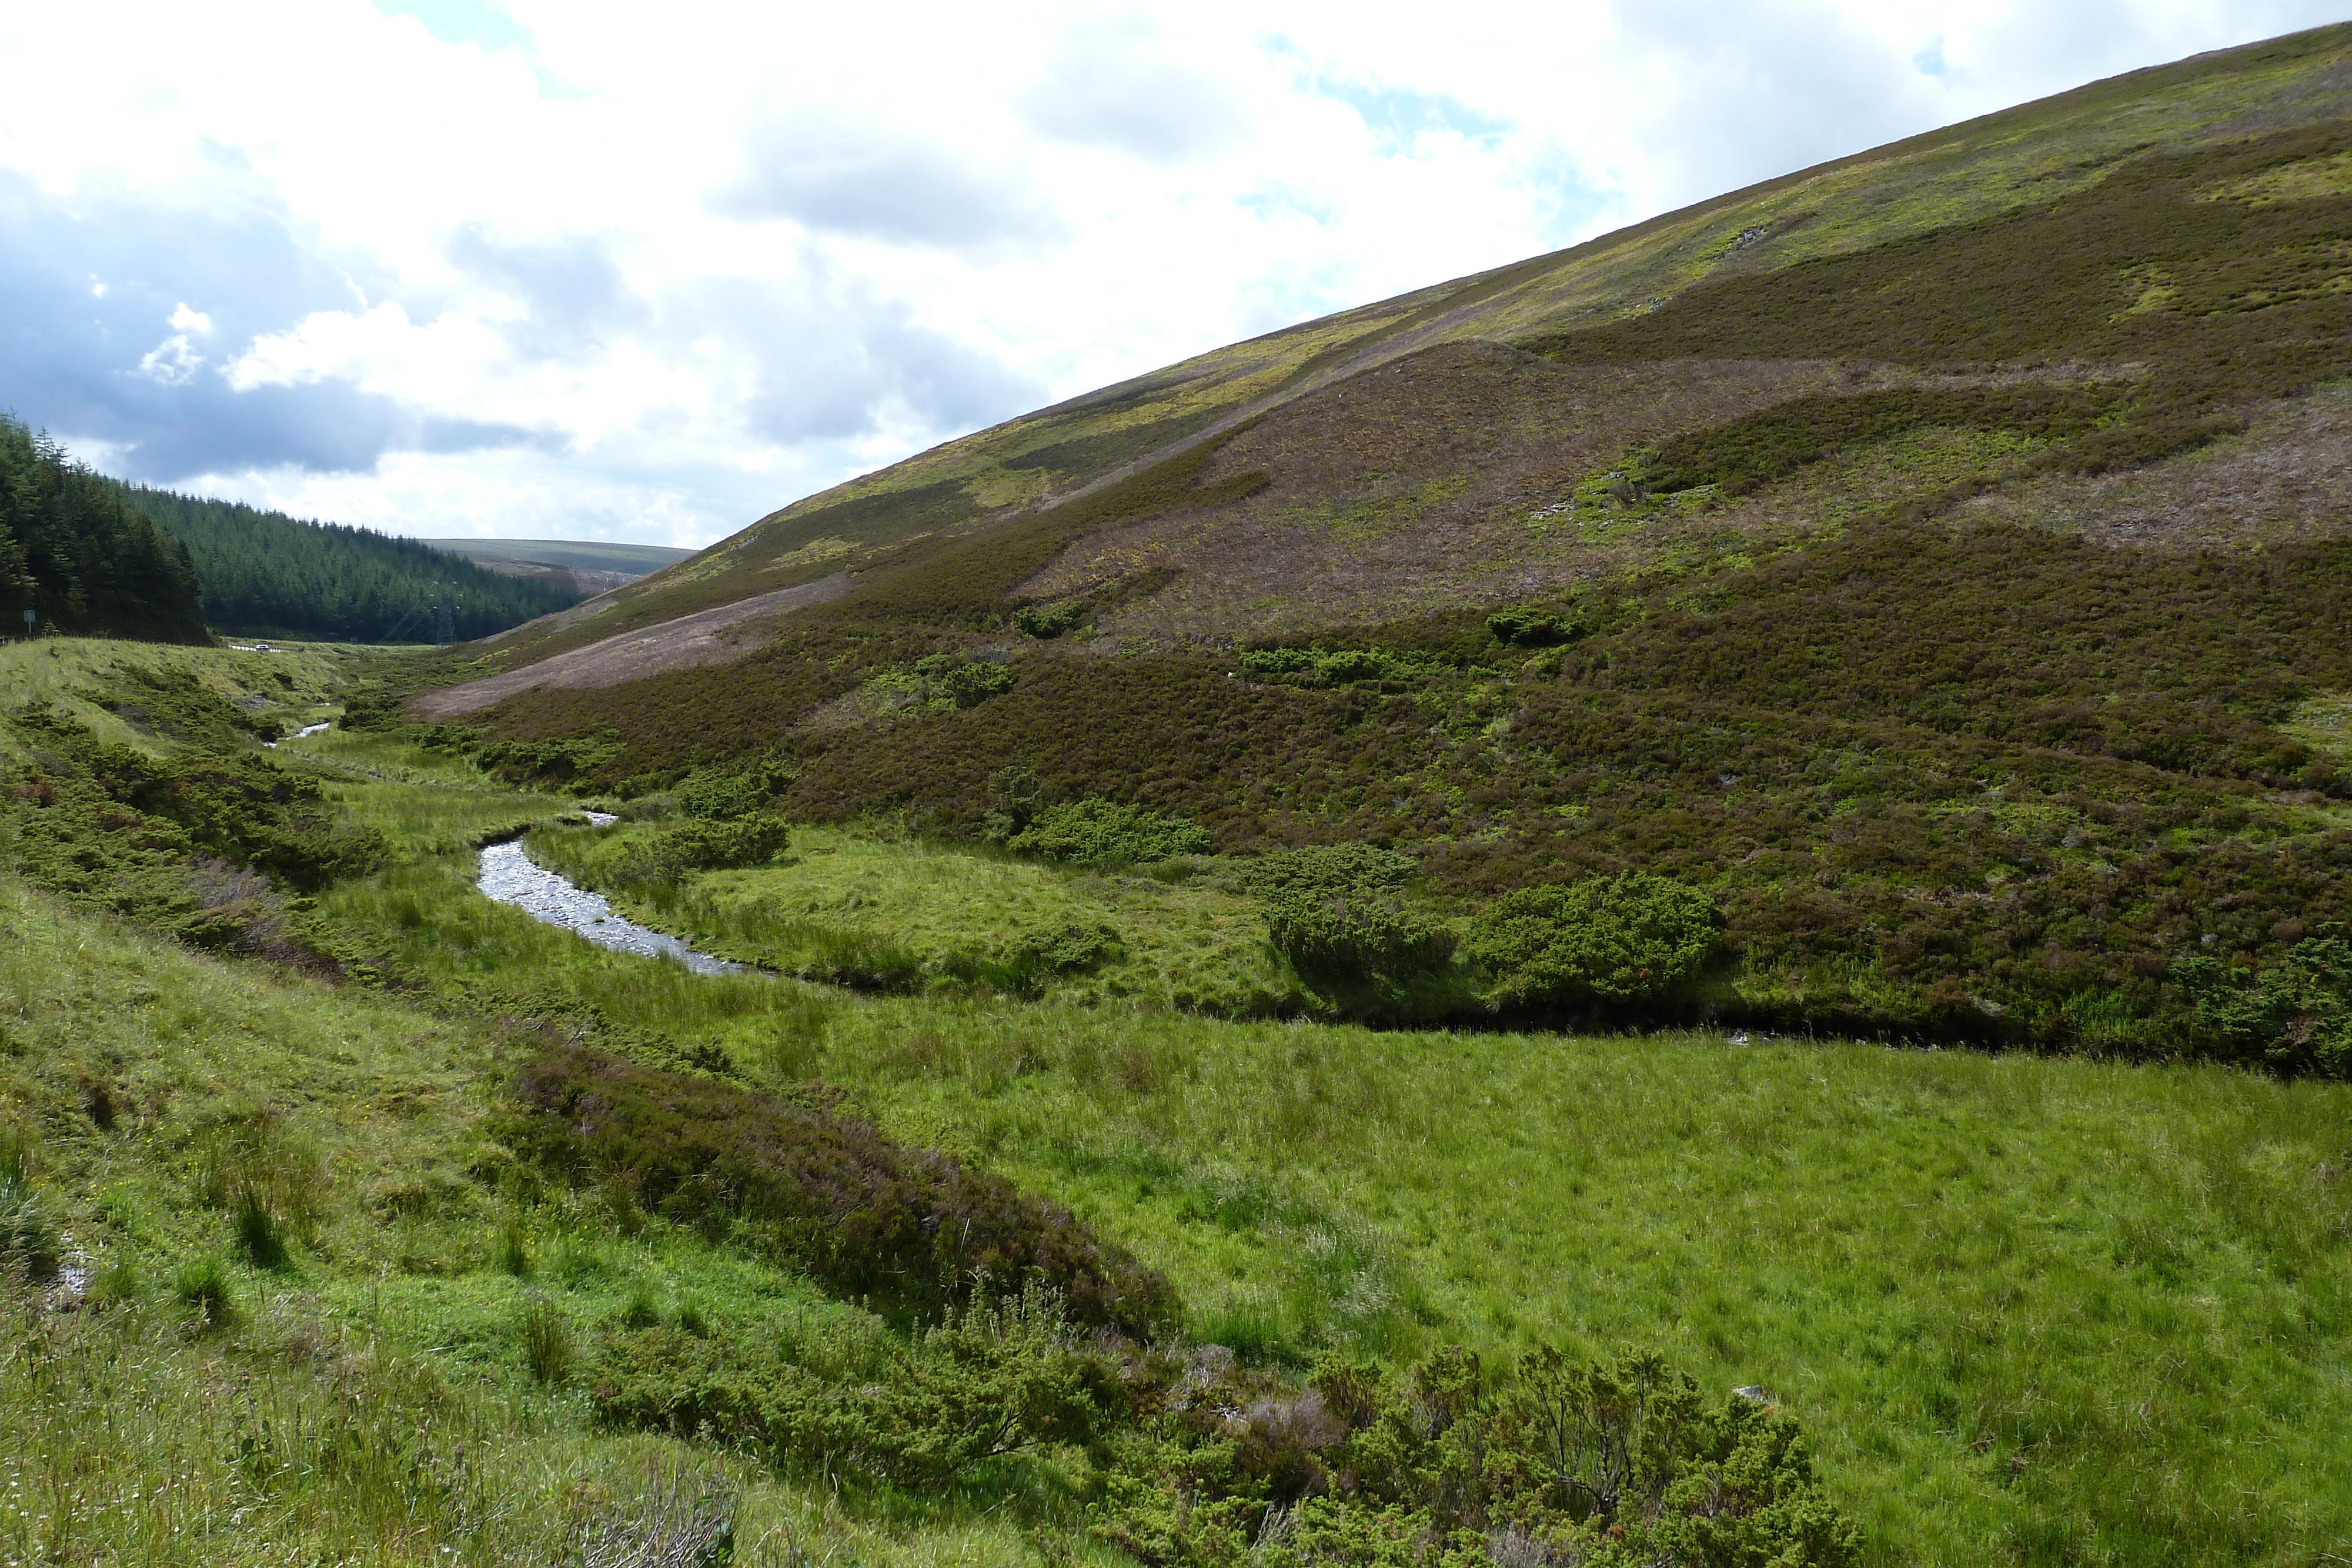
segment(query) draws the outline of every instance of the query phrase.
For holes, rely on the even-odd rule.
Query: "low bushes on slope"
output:
[[[2211,1039],[2220,1052],[2291,1071],[2315,1071],[2336,1077],[2352,1077],[2352,949],[2340,925],[2331,925],[2323,934],[2298,941],[2280,962],[2263,967],[2234,967],[2204,955],[2189,957],[2174,965],[2174,979],[2194,1001],[2194,1023]]]
[[[1411,858],[1367,845],[1341,844],[1265,856],[1251,868],[1244,883],[1265,901],[1269,938],[1303,975],[1379,979],[1442,967],[1454,950],[1454,934],[1425,912],[1404,905],[1396,894],[1418,872]]]
[[[1209,834],[1194,823],[1140,807],[1090,796],[1083,800],[1039,808],[1021,829],[1003,841],[1014,852],[1074,864],[1100,865],[1148,863],[1178,855],[1208,852],[1213,843]]]
[[[248,948],[296,959],[307,950],[289,935],[280,883],[306,890],[374,869],[389,851],[383,836],[338,810],[314,779],[284,769],[257,755],[185,747],[162,758],[101,742],[85,727],[42,703],[20,710],[8,723],[33,748],[33,758],[0,785],[0,812],[14,830],[13,857],[25,876],[46,888],[152,924],[200,946]]]
[[[1372,1366],[1327,1360],[1303,1389],[1172,1389],[1160,1416],[1122,1445],[1095,1533],[1157,1568],[1246,1560],[1288,1567],[1413,1562],[1446,1568],[1559,1563],[1612,1568],[1672,1562],[1698,1568],[1841,1568],[1859,1558],[1860,1536],[1825,1494],[1796,1424],[1756,1398],[1732,1395],[1715,1405],[1655,1354],[1633,1351],[1612,1363],[1584,1364],[1546,1346],[1506,1377],[1490,1376],[1474,1354],[1452,1349],[1391,1378]]]
[[[789,824],[782,818],[765,813],[720,821],[689,820],[643,831],[631,838],[611,866],[610,880],[626,887],[651,887],[673,883],[695,871],[739,868],[766,863],[784,850],[790,841]]]
[[[606,1335],[590,1374],[598,1416],[611,1426],[701,1437],[747,1448],[769,1460],[909,1488],[938,1488],[1006,1455],[1086,1445],[1101,1500],[1089,1511],[1094,1536],[1157,1568],[1254,1562],[1283,1567],[1418,1562],[1443,1568],[1555,1563],[1620,1568],[1666,1561],[1704,1568],[1843,1568],[1858,1558],[1859,1534],[1826,1495],[1798,1426],[1757,1389],[1714,1403],[1652,1352],[1587,1364],[1544,1346],[1500,1377],[1454,1348],[1392,1376],[1371,1364],[1328,1359],[1307,1378],[1243,1367],[1224,1346],[1140,1345],[1070,1335],[1050,1297],[1036,1292],[981,1305],[905,1342],[757,1341],[740,1333],[625,1323]]]
[[[1495,976],[1495,999],[1512,1007],[1641,1004],[1666,998],[1691,981],[1720,943],[1721,915],[1706,894],[1665,878],[1630,871],[1610,877],[1512,890],[1474,914],[1465,947],[1472,961]]]
[[[899,1295],[918,1306],[955,1301],[983,1277],[1003,1291],[1035,1282],[1063,1295],[1075,1320],[1142,1333],[1160,1321],[1172,1304],[1166,1281],[1063,1210],[1022,1195],[1003,1178],[889,1142],[866,1122],[711,1080],[669,1074],[593,1051],[575,1051],[541,1057],[516,1075],[503,1133],[520,1155],[580,1180],[617,1183],[646,1207],[693,1221],[739,1222],[756,1245],[798,1262],[839,1289]]]
[[[1034,1288],[1019,1295],[974,1304],[913,1335],[852,1345],[761,1343],[743,1336],[653,1324],[608,1334],[590,1371],[597,1416],[606,1425],[751,1447],[772,1464],[803,1466],[911,1489],[940,1487],[994,1459],[1057,1443],[1085,1444],[1124,1412],[1104,1358],[1077,1349],[1055,1298]]]

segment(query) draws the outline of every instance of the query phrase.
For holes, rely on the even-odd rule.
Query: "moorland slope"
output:
[[[1563,251],[1253,340],[1000,425],[781,510],[683,565],[476,647],[410,709],[516,779],[645,796],[706,770],[760,779],[803,821],[897,822],[936,840],[1015,839],[1036,810],[1114,809],[1193,824],[1224,855],[1355,844],[1402,852],[1419,882],[1360,899],[1390,967],[1476,971],[1433,992],[1390,977],[1345,1005],[1401,1017],[1488,1011],[1685,1018],[2342,1069],[2348,963],[2328,925],[2352,905],[2352,27],[2331,27],[2139,72],[1766,183]],[[1612,985],[1532,977],[1525,931],[1428,935],[1507,895],[1527,911],[1629,872],[1700,892],[1722,930],[1714,956]],[[710,644],[698,616],[755,608]]]

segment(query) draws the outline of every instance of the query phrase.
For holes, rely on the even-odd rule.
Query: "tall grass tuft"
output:
[[[323,1157],[313,1141],[287,1128],[275,1112],[235,1112],[205,1130],[198,1138],[195,1185],[204,1203],[231,1214],[240,1250],[263,1269],[284,1266],[288,1239],[314,1241],[330,1208],[330,1185]]]
[[[574,1347],[569,1325],[560,1309],[551,1301],[542,1298],[532,1301],[524,1310],[519,1330],[525,1363],[535,1381],[552,1386],[569,1379],[574,1364]]]
[[[184,1264],[174,1275],[173,1287],[175,1299],[196,1313],[202,1332],[224,1331],[237,1322],[237,1312],[227,1272],[218,1259],[207,1256]]]
[[[500,1228],[495,1244],[494,1254],[497,1267],[503,1272],[517,1278],[527,1278],[533,1270],[534,1264],[526,1232],[519,1220],[510,1218]]]
[[[231,1208],[234,1228],[239,1251],[257,1268],[274,1270],[285,1268],[290,1260],[284,1228],[271,1209],[267,1195],[251,1186],[240,1189]]]
[[[60,1261],[61,1240],[55,1219],[33,1186],[33,1149],[29,1135],[16,1128],[0,1131],[0,1279],[12,1276],[36,1281],[46,1281],[56,1276]]]

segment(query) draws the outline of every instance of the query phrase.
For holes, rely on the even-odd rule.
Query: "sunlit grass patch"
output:
[[[510,835],[536,823],[550,821],[578,810],[576,801],[485,786],[396,781],[388,779],[337,779],[325,785],[328,795],[359,821],[380,831],[402,852],[437,854],[478,845],[487,836]]]
[[[96,638],[47,637],[0,643],[0,711],[12,711],[36,700],[55,703],[108,741],[151,747],[156,743],[89,698],[89,694],[108,688],[116,671],[129,665],[170,675],[190,674],[213,693],[250,710],[300,712],[326,702],[356,651],[339,644],[300,643],[265,654],[227,648],[197,648]],[[0,731],[0,751],[16,744]]]
[[[1121,999],[1244,1013],[1290,1010],[1316,1005],[1268,945],[1260,904],[1216,873],[1164,881],[1147,874],[1067,869],[974,848],[871,838],[833,829],[799,827],[783,865],[703,873],[675,891],[656,888],[628,910],[712,953],[772,969],[884,985],[982,984],[1088,1002]],[[592,885],[628,843],[626,829],[539,835],[533,852]],[[1081,927],[1106,938],[1085,946],[1097,956],[1066,968],[1039,967],[1030,956],[1053,953],[1060,937]]]

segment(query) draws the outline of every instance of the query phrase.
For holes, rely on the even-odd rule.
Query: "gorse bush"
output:
[[[1377,977],[1399,976],[1441,967],[1454,951],[1454,934],[1431,915],[1402,904],[1395,894],[1417,874],[1417,865],[1409,856],[1352,842],[1264,856],[1245,873],[1244,884],[1265,900],[1269,937],[1277,950],[1306,976]]]
[[[1136,1435],[1118,1443],[1096,1535],[1157,1567],[1244,1561],[1284,1565],[1418,1563],[1461,1568],[1559,1563],[1616,1568],[1669,1563],[1712,1568],[1841,1568],[1857,1560],[1860,1538],[1813,1476],[1806,1446],[1794,1421],[1737,1394],[1715,1405],[1654,1353],[1630,1352],[1612,1363],[1584,1363],[1546,1346],[1507,1378],[1489,1378],[1474,1354],[1450,1349],[1394,1379],[1372,1365],[1327,1359],[1304,1388],[1276,1386],[1228,1371],[1229,1387],[1187,1388]],[[1200,1385],[1215,1364],[1199,1364],[1186,1381]]]
[[[631,838],[612,868],[613,878],[623,885],[653,886],[674,883],[693,872],[767,864],[790,845],[790,824],[781,816],[759,814],[722,821],[689,821],[646,831]]]
[[[1543,647],[1576,640],[1586,632],[1582,622],[1572,617],[1550,614],[1526,608],[1515,608],[1491,614],[1486,621],[1486,629],[1497,643],[1522,646]]]
[[[1453,933],[1429,915],[1405,907],[1392,897],[1365,889],[1299,889],[1277,894],[1266,901],[1267,933],[1276,948],[1305,975],[1391,977],[1438,967],[1451,956],[1456,945]]]
[[[10,716],[10,726],[35,751],[5,800],[19,821],[18,858],[29,875],[46,886],[123,908],[159,904],[167,915],[174,901],[150,873],[168,864],[185,878],[197,856],[217,856],[307,887],[373,870],[389,852],[383,837],[336,810],[315,779],[279,768],[260,756],[188,747],[163,757],[100,741],[86,727],[45,703],[33,703]],[[182,894],[179,913],[193,917],[196,906]]]
[[[774,792],[773,784],[789,782],[789,779],[752,772],[704,768],[692,772],[676,787],[675,799],[677,810],[686,817],[709,821],[730,821],[751,815],[766,803]]]
[[[1187,820],[1163,815],[1142,807],[1091,797],[1080,800],[1036,809],[1026,826],[1005,841],[1014,852],[1076,864],[1105,865],[1150,862],[1181,854],[1206,853],[1213,847],[1209,833]]]
[[[1071,601],[1055,604],[1027,604],[1015,609],[1012,617],[1014,627],[1024,634],[1041,640],[1052,640],[1074,629],[1084,622],[1088,607],[1081,601]]]
[[[1102,918],[1073,915],[1020,934],[1008,945],[1007,956],[1012,963],[1046,974],[1066,974],[1087,969],[1116,953],[1121,945],[1118,928]]]
[[[1012,689],[1018,683],[1015,672],[1004,664],[940,653],[917,659],[911,667],[917,699],[940,707],[969,708]]]
[[[2297,942],[2281,962],[2263,968],[2239,967],[2201,954],[2179,960],[2172,966],[2172,978],[2192,1000],[2194,1023],[2213,1040],[2222,1053],[2288,1071],[2352,1077],[2352,942],[2346,941],[2341,925]]]
[[[1571,883],[1512,890],[1470,918],[1465,947],[1469,960],[1493,977],[1495,999],[1512,1007],[1641,1003],[1665,997],[1694,977],[1719,944],[1720,913],[1707,894],[1668,879],[1633,871]]]
[[[600,1053],[576,1050],[538,1059],[516,1076],[502,1135],[518,1153],[572,1179],[628,1191],[645,1207],[692,1224],[737,1227],[747,1244],[792,1261],[840,1289],[895,1295],[917,1310],[934,1310],[962,1298],[982,1276],[1009,1290],[1037,1283],[1060,1294],[1075,1320],[1140,1333],[1162,1320],[1172,1304],[1167,1281],[1062,1209],[1023,1195],[999,1176],[965,1169],[944,1156],[897,1146],[866,1122],[710,1080],[662,1072]]]
[[[1347,842],[1271,853],[1258,858],[1244,868],[1243,883],[1251,893],[1262,897],[1297,891],[1391,891],[1404,887],[1419,874],[1419,865],[1410,855],[1368,844]]]
[[[1100,1395],[1115,1379],[1099,1359],[1077,1348],[1054,1296],[1035,1285],[1013,1298],[977,1300],[918,1334],[856,1347],[845,1366],[840,1346],[641,1325],[606,1336],[591,1371],[598,1416],[610,1426],[694,1436],[757,1448],[771,1463],[803,1465],[911,1489],[940,1487],[996,1458],[1052,1443],[1087,1443],[1109,1414]]]

